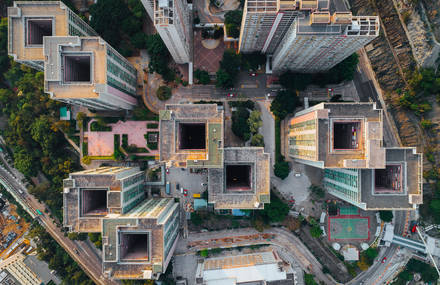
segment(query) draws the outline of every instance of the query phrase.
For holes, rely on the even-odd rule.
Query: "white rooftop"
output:
[[[279,266],[275,263],[270,264],[264,264],[260,265],[250,266],[231,268],[227,268],[212,270],[207,270],[203,272],[203,278],[206,283],[210,285],[225,284],[233,284],[246,282],[259,281],[265,280],[266,281],[270,281],[283,280],[287,278],[286,271],[280,271]]]

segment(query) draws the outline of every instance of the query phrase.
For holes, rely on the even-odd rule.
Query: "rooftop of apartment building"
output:
[[[15,1],[14,6],[8,8],[8,36],[9,38],[8,53],[17,60],[33,60],[44,61],[43,48],[43,36],[68,36],[67,15],[66,11],[68,8],[62,2],[48,1],[35,2],[21,1]]]
[[[263,148],[259,147],[233,147],[224,149],[224,166],[221,168],[210,168],[208,171],[208,181],[209,203],[213,203],[216,209],[259,209],[264,208],[264,203],[270,203],[270,159],[269,154],[265,153]]]
[[[247,254],[233,255],[204,259],[204,262],[198,264],[196,274],[196,284],[211,284],[212,281],[218,284],[232,285],[237,284],[292,284],[294,277],[294,272],[291,266],[282,260],[276,251],[270,250]]]
[[[102,225],[103,247],[103,271],[116,279],[151,279],[153,274],[162,272],[165,261],[164,250],[164,222],[174,214],[179,205],[170,198],[162,198],[145,200],[136,207],[126,214],[105,218]]]
[[[223,111],[218,109],[217,104],[180,104],[178,105],[166,105],[165,110],[161,110],[159,114],[160,122],[160,160],[171,166],[180,167],[205,168],[222,167],[223,161]]]
[[[375,103],[321,103],[299,112],[289,121],[290,129],[289,134],[291,155],[305,163],[318,167],[325,168],[384,168],[385,156],[385,152],[382,146],[382,109],[376,109]]]
[[[112,214],[118,214],[122,212],[122,208],[121,193],[125,179],[129,179],[139,175],[143,175],[139,168],[125,167],[101,167],[96,169],[82,171],[70,174],[68,179],[64,180],[63,202],[64,218],[63,220],[64,226],[69,227],[72,231],[81,232],[97,232],[101,231],[101,227],[102,219]]]
[[[366,204],[366,208],[370,210],[381,209],[413,209],[417,205],[423,203],[423,189],[422,185],[423,181],[423,158],[422,154],[416,152],[416,148],[386,148],[386,167],[382,169],[365,169],[361,170],[361,175],[360,179],[361,187],[361,201]]]
[[[96,32],[92,29],[68,8],[65,4],[60,1],[15,1],[13,7],[8,7],[8,54],[12,56],[18,61],[44,61],[43,48],[43,38],[49,36],[67,36],[72,33],[69,29],[69,21],[74,22],[78,27],[77,31],[84,29],[90,35],[97,36]]]
[[[107,83],[107,45],[100,37],[50,37],[44,39],[44,53],[46,60],[44,65],[45,73],[45,91],[51,93],[54,98],[98,98],[100,86]]]

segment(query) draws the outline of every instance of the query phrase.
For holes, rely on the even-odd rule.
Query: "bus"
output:
[[[37,208],[36,212],[40,215],[43,215],[43,213],[39,210]]]
[[[166,194],[169,195],[171,194],[170,183],[171,182],[167,182],[166,185]]]

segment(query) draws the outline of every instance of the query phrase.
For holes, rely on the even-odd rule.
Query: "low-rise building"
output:
[[[276,285],[299,284],[295,282],[302,277],[302,270],[294,271],[290,265],[282,260],[276,251],[272,250],[246,254],[226,256],[204,259],[203,262],[198,264],[196,275],[196,284],[220,284],[224,285],[247,284],[271,284]]]

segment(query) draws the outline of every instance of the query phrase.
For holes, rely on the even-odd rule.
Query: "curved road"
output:
[[[203,233],[190,234],[188,238],[180,240],[176,250],[175,254],[184,254],[201,250],[206,248],[231,247],[245,246],[261,244],[271,244],[280,247],[291,257],[290,260],[294,260],[304,271],[312,273],[318,280],[328,284],[336,284],[337,282],[327,275],[322,272],[322,266],[319,262],[300,240],[287,230],[280,228],[273,228],[266,230],[262,233],[258,232],[252,228],[245,228],[247,229],[231,230],[215,231]],[[273,238],[265,239],[262,235],[272,234]],[[257,234],[260,238],[254,238]]]

